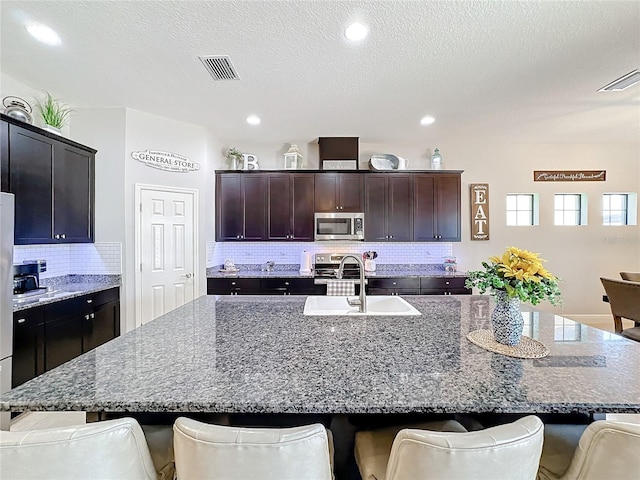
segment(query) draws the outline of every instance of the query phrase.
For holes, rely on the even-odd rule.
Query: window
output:
[[[554,194],[554,225],[586,225],[586,196],[582,194]]]
[[[605,193],[603,196],[603,225],[635,225],[637,221],[636,206],[636,194],[632,193]]]
[[[538,224],[538,217],[537,213],[538,209],[537,195],[533,194],[507,194],[506,201],[506,212],[507,218],[505,223],[509,226],[536,225]]]

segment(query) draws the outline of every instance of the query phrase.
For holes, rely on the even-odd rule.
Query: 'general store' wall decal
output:
[[[486,182],[481,184],[470,184],[471,194],[471,239],[476,241],[489,240],[489,186]]]
[[[561,181],[606,181],[606,170],[599,170],[597,171],[534,171],[534,181],[546,182]]]
[[[187,157],[177,154],[169,152],[150,150],[138,151],[131,152],[131,157],[134,159],[144,163],[148,166],[168,171],[186,173],[184,172],[196,171],[200,169],[200,164],[195,162],[190,161]]]

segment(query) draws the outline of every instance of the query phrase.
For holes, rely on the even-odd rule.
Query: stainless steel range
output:
[[[315,254],[315,261],[314,278],[336,278],[336,273],[340,263],[344,256],[349,255],[361,256],[363,254],[357,253],[323,253],[319,254]],[[347,258],[345,262],[343,278],[346,279],[359,278],[359,268],[356,260],[352,258]]]

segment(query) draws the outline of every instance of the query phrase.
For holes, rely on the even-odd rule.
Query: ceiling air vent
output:
[[[220,55],[215,56],[198,56],[208,71],[215,80],[239,80],[239,77],[236,72],[235,69],[228,56]]]
[[[640,82],[640,71],[635,70],[620,78],[598,90],[599,92],[606,91],[620,91],[625,89],[639,82]]]

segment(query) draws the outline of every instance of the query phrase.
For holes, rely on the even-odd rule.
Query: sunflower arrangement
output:
[[[482,262],[485,271],[468,271],[468,278],[465,283],[466,288],[477,287],[481,294],[489,290],[506,292],[509,298],[518,298],[522,301],[536,305],[546,299],[553,305],[559,304],[561,300],[561,294],[558,284],[559,280],[543,267],[545,260],[540,258],[538,253],[534,253],[514,247],[508,247],[501,257],[494,256],[489,258],[490,262]]]

